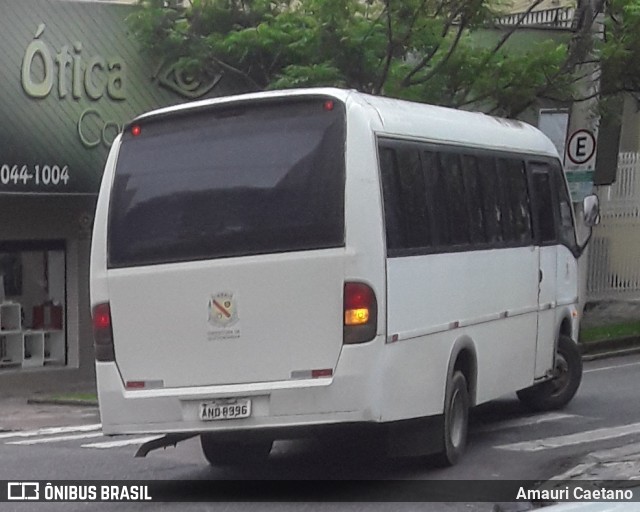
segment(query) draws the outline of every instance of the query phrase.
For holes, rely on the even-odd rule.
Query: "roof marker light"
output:
[[[331,111],[333,110],[335,105],[333,100],[327,100],[323,102],[323,107],[325,111]]]

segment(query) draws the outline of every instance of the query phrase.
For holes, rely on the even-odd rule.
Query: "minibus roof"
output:
[[[371,106],[372,125],[378,134],[394,137],[407,137],[439,143],[485,148],[559,158],[558,152],[549,138],[536,128],[521,121],[495,117],[483,113],[467,111],[365,94],[357,91],[334,88],[309,88],[249,93],[195,101],[151,111],[135,118],[129,125],[149,119],[187,113],[220,105],[274,99],[317,96],[322,97],[332,97],[346,104],[348,110],[351,105]]]

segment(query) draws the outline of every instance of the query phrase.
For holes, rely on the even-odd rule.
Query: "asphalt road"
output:
[[[585,455],[596,450],[617,448],[640,441],[640,411],[638,393],[640,386],[640,355],[586,363],[582,386],[574,400],[562,411],[532,415],[513,395],[480,407],[473,412],[468,453],[460,464],[452,468],[440,469],[421,460],[384,458],[373,450],[362,450],[345,441],[336,441],[326,445],[311,441],[278,442],[267,464],[240,470],[210,468],[201,453],[198,439],[187,440],[174,448],[152,452],[144,459],[132,458],[141,440],[137,438],[103,438],[98,425],[85,427],[84,431],[45,432],[38,430],[26,431],[20,436],[0,432],[0,480],[98,480],[143,479],[147,480],[292,479],[416,480],[517,479],[546,480],[571,468]],[[153,504],[153,510],[287,511],[292,510],[400,510],[489,512],[493,505],[486,503],[431,504],[427,503],[370,503],[365,506],[357,503],[279,503],[177,504]],[[1,511],[42,509],[53,510],[148,510],[148,504],[41,504],[0,504]],[[356,498],[367,502],[366,486]],[[123,445],[104,444],[116,440]],[[372,490],[379,484],[371,482]]]

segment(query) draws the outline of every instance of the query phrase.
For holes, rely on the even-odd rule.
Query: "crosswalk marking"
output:
[[[33,439],[29,439],[18,441],[11,441],[4,443],[10,445],[29,445],[49,443],[59,442],[82,439],[100,437],[104,435],[100,432],[88,432],[90,433],[74,434],[59,436],[48,437]]]
[[[615,369],[619,369],[629,367],[636,366],[640,365],[640,362],[635,362],[633,363],[621,364],[617,365],[607,366],[603,367],[593,368],[583,370],[583,373],[587,374],[590,373],[609,370]]]
[[[522,427],[548,422],[564,420],[566,419],[580,417],[576,415],[563,413],[548,413],[543,415],[531,416],[498,422],[494,424],[484,424],[472,429],[473,432],[483,433]]]
[[[104,436],[101,431],[102,424],[93,424],[56,427],[46,427],[32,430],[4,432],[0,433],[0,440],[6,440],[4,444],[22,446],[61,442],[96,438]],[[140,444],[163,437],[160,435],[154,435],[152,436],[138,437],[84,444],[80,446],[83,448],[92,448],[103,449]]]
[[[494,446],[494,448],[512,451],[534,452],[617,438],[636,434],[640,434],[640,422],[630,424],[584,431],[566,435],[556,436]],[[25,431],[1,432],[0,437],[8,445],[32,445],[90,439],[103,437],[101,430],[102,424],[96,424],[56,427],[49,427]],[[472,428],[472,432],[491,432],[539,424],[549,422],[568,420],[583,417],[578,415],[555,412],[540,415],[517,418],[498,422],[491,424],[482,424]],[[121,437],[117,439],[102,440],[81,444],[80,448],[97,449],[106,449],[138,445],[161,438],[160,434],[146,436],[130,437]]]
[[[0,439],[4,439],[16,437],[32,437],[77,432],[87,432],[100,430],[102,426],[99,422],[98,424],[81,425],[58,427],[49,427],[26,431],[16,431],[0,433]]]
[[[139,444],[143,444],[150,441],[162,438],[162,435],[156,435],[152,436],[133,438],[121,440],[102,442],[93,443],[85,444],[81,445],[82,448],[90,448],[105,449],[124,446],[134,445]]]
[[[563,447],[616,438],[634,434],[640,434],[640,422],[616,427],[603,428],[566,435],[546,438],[529,441],[496,446],[496,448],[505,450],[533,452],[549,449],[559,448]]]

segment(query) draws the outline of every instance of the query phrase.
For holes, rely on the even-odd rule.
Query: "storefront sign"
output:
[[[174,63],[151,63],[127,32],[125,18],[131,12],[132,6],[89,2],[42,0],[11,0],[0,5],[0,115],[0,193],[97,194],[108,150],[123,126],[135,116],[148,110],[206,96],[217,96],[245,90],[244,86],[219,74],[199,83],[181,76]]]

